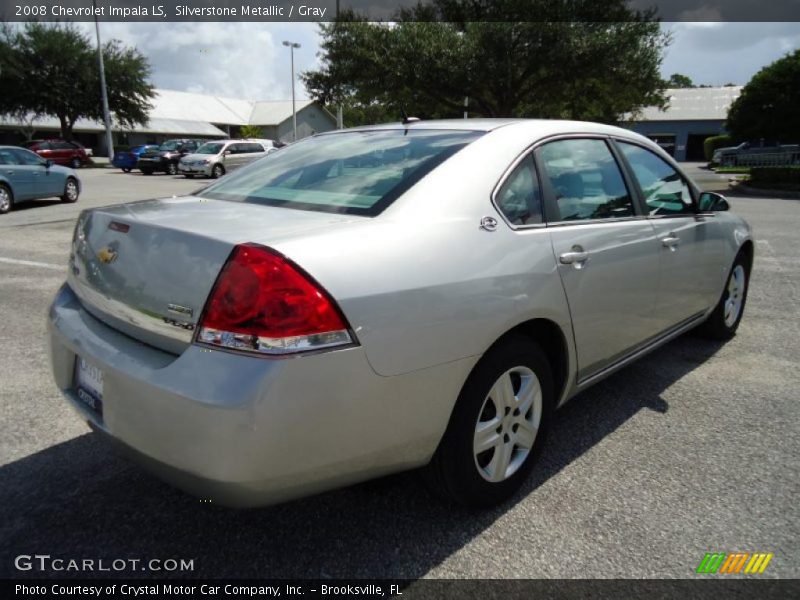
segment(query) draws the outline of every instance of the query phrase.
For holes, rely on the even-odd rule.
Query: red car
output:
[[[88,163],[89,157],[85,148],[77,142],[70,142],[60,139],[49,139],[47,140],[33,140],[23,143],[22,146],[34,152],[43,158],[52,160],[53,163],[70,167],[76,169]]]

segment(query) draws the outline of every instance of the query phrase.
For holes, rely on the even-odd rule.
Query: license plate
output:
[[[102,415],[103,380],[103,371],[79,356],[76,360],[75,375],[75,383],[76,393],[79,399],[90,409],[100,415]]]

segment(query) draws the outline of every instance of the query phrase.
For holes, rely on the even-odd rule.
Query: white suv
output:
[[[274,143],[270,140],[222,140],[205,142],[196,152],[182,157],[178,166],[179,172],[189,179],[197,175],[202,175],[213,178],[219,178],[227,172],[264,156],[277,149]]]

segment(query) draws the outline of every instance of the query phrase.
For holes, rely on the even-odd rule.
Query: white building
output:
[[[115,144],[131,145],[145,143],[158,143],[171,138],[191,137],[200,138],[220,138],[236,136],[240,127],[248,125],[261,127],[261,137],[289,142],[293,140],[292,101],[255,101],[159,89],[151,102],[148,123],[128,129],[113,126]],[[39,138],[60,137],[60,129],[58,118],[46,117],[27,123],[6,118],[0,120],[0,143],[16,144],[28,137]],[[296,100],[298,139],[319,132],[336,128],[336,118],[318,103],[311,100]],[[106,155],[104,124],[100,121],[80,119],[73,129],[75,139],[94,150],[95,155]]]

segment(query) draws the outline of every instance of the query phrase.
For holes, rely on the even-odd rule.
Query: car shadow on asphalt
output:
[[[427,492],[415,472],[405,473],[277,506],[250,510],[231,510],[205,503],[175,490],[112,453],[109,446],[93,434],[85,434],[0,468],[0,504],[3,516],[0,535],[0,577],[43,576],[34,572],[19,573],[12,568],[14,555],[41,553],[63,558],[175,558],[194,559],[194,572],[182,574],[195,577],[334,578],[420,578],[483,532],[511,508],[642,410],[664,415],[670,410],[661,393],[711,357],[721,346],[687,334],[577,396],[558,413],[549,442],[534,473],[512,501],[481,513],[445,504]],[[115,574],[142,577],[164,575],[134,571]],[[82,575],[62,572],[49,575]]]

